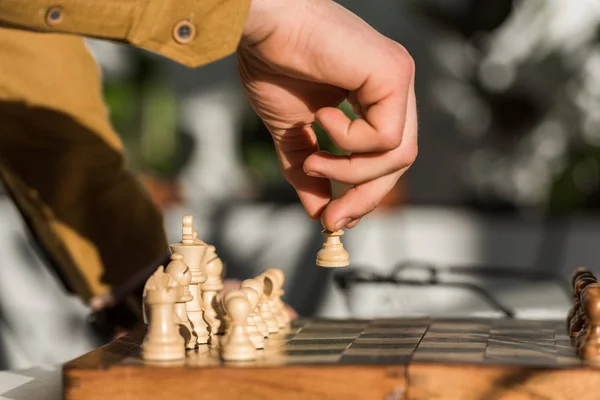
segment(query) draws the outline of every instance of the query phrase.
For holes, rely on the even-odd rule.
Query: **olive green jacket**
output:
[[[100,38],[130,44],[162,55],[190,67],[197,67],[233,53],[238,45],[250,5],[249,0],[0,0],[0,177],[25,219],[33,234],[68,287],[85,301],[127,280],[137,271],[168,252],[161,212],[134,176],[125,168],[122,143],[110,124],[108,111],[102,97],[103,91],[99,68],[87,49],[81,36]]]

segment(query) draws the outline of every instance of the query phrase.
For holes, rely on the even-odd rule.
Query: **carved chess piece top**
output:
[[[169,274],[179,285],[178,297],[177,301],[187,302],[192,300],[193,298],[189,290],[189,286],[192,280],[192,275],[190,270],[183,260],[183,255],[175,253],[171,255],[171,262],[167,266],[165,272]]]
[[[206,251],[204,255],[204,262],[203,260],[204,271],[207,276],[207,280],[202,284],[202,290],[220,291],[223,289],[222,276],[223,268],[223,264],[221,260],[217,255],[215,250],[215,246],[211,245],[207,245]]]
[[[227,335],[227,339],[221,347],[221,356],[226,361],[243,361],[254,360],[257,356],[255,344],[251,341],[247,332],[246,324],[251,308],[247,295],[239,291],[233,291],[226,295],[224,300],[225,308],[231,320],[231,324]]]
[[[334,232],[323,230],[322,233],[326,239],[324,244],[322,245],[322,249],[317,253],[316,264],[317,266],[333,268],[338,267],[345,267],[349,265],[349,253],[345,250],[340,238],[344,233],[342,229]]]
[[[147,281],[145,287],[145,301],[150,309],[150,320],[146,336],[142,344],[142,357],[146,360],[176,360],[185,358],[185,343],[183,338],[180,334],[175,322],[174,306],[177,298],[177,291],[178,283],[168,274],[164,272],[164,267],[160,266],[154,274]]]

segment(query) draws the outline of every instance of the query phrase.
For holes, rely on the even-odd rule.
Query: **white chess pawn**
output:
[[[226,343],[229,338],[230,328],[231,324],[231,320],[230,316],[226,313],[225,304],[225,299],[223,299],[220,305],[223,315],[221,322],[221,328],[223,331],[224,336],[220,339],[219,343],[222,347]],[[248,298],[245,294],[239,290],[235,290],[227,293],[225,297],[230,298],[237,296],[244,298]]]
[[[289,316],[281,299],[281,297],[284,293],[282,289],[285,277],[283,271],[279,269],[272,268],[265,270],[262,275],[268,276],[272,284],[271,294],[269,297],[269,302],[275,318],[278,322],[280,330],[287,327],[290,322]]]
[[[322,249],[318,252],[316,262],[317,266],[333,268],[338,267],[345,267],[349,265],[349,253],[345,250],[340,238],[344,233],[342,229],[334,232],[323,230],[322,233],[326,240],[322,245]]]
[[[197,345],[197,336],[189,319],[186,307],[186,303],[193,299],[189,291],[189,286],[191,282],[192,276],[188,267],[183,261],[183,256],[179,254],[171,254],[171,261],[168,265],[165,271],[178,283],[177,292],[177,297],[175,305],[175,320],[180,326],[180,333],[185,340],[187,349],[194,349]]]
[[[268,327],[269,333],[275,333],[279,331],[279,323],[271,307],[270,300],[273,289],[273,277],[268,275],[261,274],[258,278],[263,282],[264,288],[263,295],[261,298],[259,305],[259,311],[261,316],[266,322]]]
[[[199,285],[208,279],[201,266],[202,260],[207,247],[205,244],[201,244],[196,241],[193,236],[193,217],[190,215],[184,215],[182,223],[182,241],[178,244],[170,245],[171,252],[183,255],[183,260],[190,270],[192,275],[192,279],[189,288],[190,293],[193,299],[186,303],[186,308],[194,330],[198,338],[196,343],[201,344],[208,343],[210,335],[210,328],[203,316],[201,292]]]
[[[259,331],[263,336],[264,338],[268,338],[269,334],[269,329],[267,324],[260,314],[260,310],[259,305],[264,293],[264,286],[261,280],[255,279],[247,279],[242,282],[241,287],[244,288],[246,287],[254,289],[259,295],[259,304],[252,310],[251,314],[256,324]]]
[[[245,326],[250,310],[250,302],[245,294],[240,295],[239,291],[235,291],[227,294],[224,301],[227,314],[231,320],[229,330],[227,334],[227,340],[221,345],[221,357],[226,361],[246,361],[255,360],[257,356],[257,351],[255,346],[248,336]]]
[[[168,361],[185,359],[185,343],[183,337],[179,334],[178,324],[175,323],[174,305],[177,297],[177,282],[172,279],[169,275],[165,273],[162,265],[149,279],[145,286],[146,292],[145,300],[150,310],[150,319],[146,335],[141,346],[141,355],[144,360],[157,361]]]
[[[239,289],[248,297],[251,312],[248,315],[246,323],[246,331],[248,335],[250,340],[255,344],[256,349],[264,349],[264,336],[259,331],[255,321],[252,314],[252,310],[255,309],[258,304],[259,300],[259,295],[257,291],[249,287]]]

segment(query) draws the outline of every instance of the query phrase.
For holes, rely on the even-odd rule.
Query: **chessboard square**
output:
[[[353,341],[354,344],[372,344],[387,343],[402,344],[409,345],[407,344],[417,345],[421,339],[418,337],[398,338],[392,337],[394,338],[364,338],[362,336]]]
[[[427,328],[425,327],[368,327],[363,331],[363,335],[368,334],[376,334],[389,336],[398,334],[409,335],[421,335],[426,332]]]
[[[400,356],[410,355],[414,352],[412,348],[376,348],[372,347],[368,348],[355,348],[351,346],[343,352],[344,355],[355,355],[378,356],[382,355],[385,356]]]
[[[337,346],[343,345],[347,346],[353,343],[353,339],[345,339],[347,338],[339,339],[334,338],[332,339],[297,339],[295,338],[287,342],[287,346],[295,347],[296,346],[322,346],[339,345]]]
[[[360,333],[341,333],[337,332],[319,333],[307,333],[301,332],[295,336],[294,335],[294,339],[300,340],[301,339],[354,339],[358,337]]]
[[[419,349],[429,349],[427,348],[436,349],[441,349],[446,348],[451,350],[454,349],[486,349],[486,342],[454,342],[448,341],[446,342],[422,342],[418,345]]]
[[[447,322],[443,323],[435,322],[430,325],[429,332],[442,332],[446,333],[457,332],[470,332],[468,333],[479,332],[486,333],[490,331],[490,325],[485,323],[479,323],[461,324],[454,322]]]
[[[305,345],[295,345],[289,346],[283,351],[290,352],[288,351],[301,352],[305,352],[318,351],[323,350],[323,352],[335,351],[339,353],[343,352],[349,345],[348,343],[344,344],[343,343],[321,344],[315,344],[310,342]]]
[[[438,335],[432,336],[426,335],[420,343],[479,343],[486,343],[488,339],[487,336],[479,335],[450,336]]]
[[[427,328],[431,322],[431,318],[417,318],[415,319],[382,319],[374,320],[369,323],[369,327],[391,327],[389,328],[405,326],[406,327],[420,327]]]
[[[487,340],[489,350],[498,349],[503,349],[524,350],[547,351],[555,351],[556,348],[554,343],[552,341],[546,342],[523,341],[517,340],[498,340],[494,338],[491,338]]]
[[[284,355],[272,356],[254,362],[256,366],[274,366],[301,365],[334,364],[339,363],[342,354],[311,354],[309,355]]]
[[[387,349],[391,350],[398,349],[406,349],[407,351],[415,348],[418,343],[391,343],[387,342],[387,343],[382,342],[376,343],[359,343],[353,342],[347,350],[366,349]]]
[[[297,333],[302,335],[309,334],[319,334],[323,336],[329,336],[333,334],[337,335],[338,334],[350,334],[356,336],[360,335],[362,331],[361,329],[338,328],[334,329],[323,329],[314,327],[316,328],[305,328],[301,330],[301,331]]]
[[[329,355],[341,355],[345,347],[341,348],[325,349],[327,348],[318,347],[320,348],[312,348],[314,349],[306,348],[288,348],[282,351],[283,355],[288,356],[302,356]]]
[[[485,357],[490,359],[507,357],[508,358],[513,358],[526,359],[530,358],[534,359],[538,358],[548,360],[552,360],[556,358],[556,353],[553,351],[542,351],[533,349],[529,349],[497,348],[496,349],[488,347],[485,352]]]
[[[393,338],[402,339],[400,338],[418,340],[422,339],[422,334],[414,333],[364,333],[359,336],[363,339],[372,338]]]

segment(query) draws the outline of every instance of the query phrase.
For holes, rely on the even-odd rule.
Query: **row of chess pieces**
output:
[[[577,350],[578,356],[587,361],[596,362],[600,362],[600,284],[594,274],[588,268],[577,268],[572,275],[572,284],[574,303],[567,317],[567,326],[571,339]]]
[[[230,291],[221,298],[223,264],[212,245],[208,245],[199,239],[191,215],[184,215],[181,242],[170,246],[172,258],[166,268],[160,266],[145,284],[143,298],[144,319],[147,326],[146,335],[142,344],[142,359],[150,361],[176,361],[186,358],[186,350],[191,350],[207,344],[218,346],[222,359],[226,361],[248,361],[256,359],[259,349],[264,348],[265,340],[269,335],[287,329],[291,321],[281,298],[285,279],[283,271],[272,267],[255,278],[243,281],[238,290]]]

